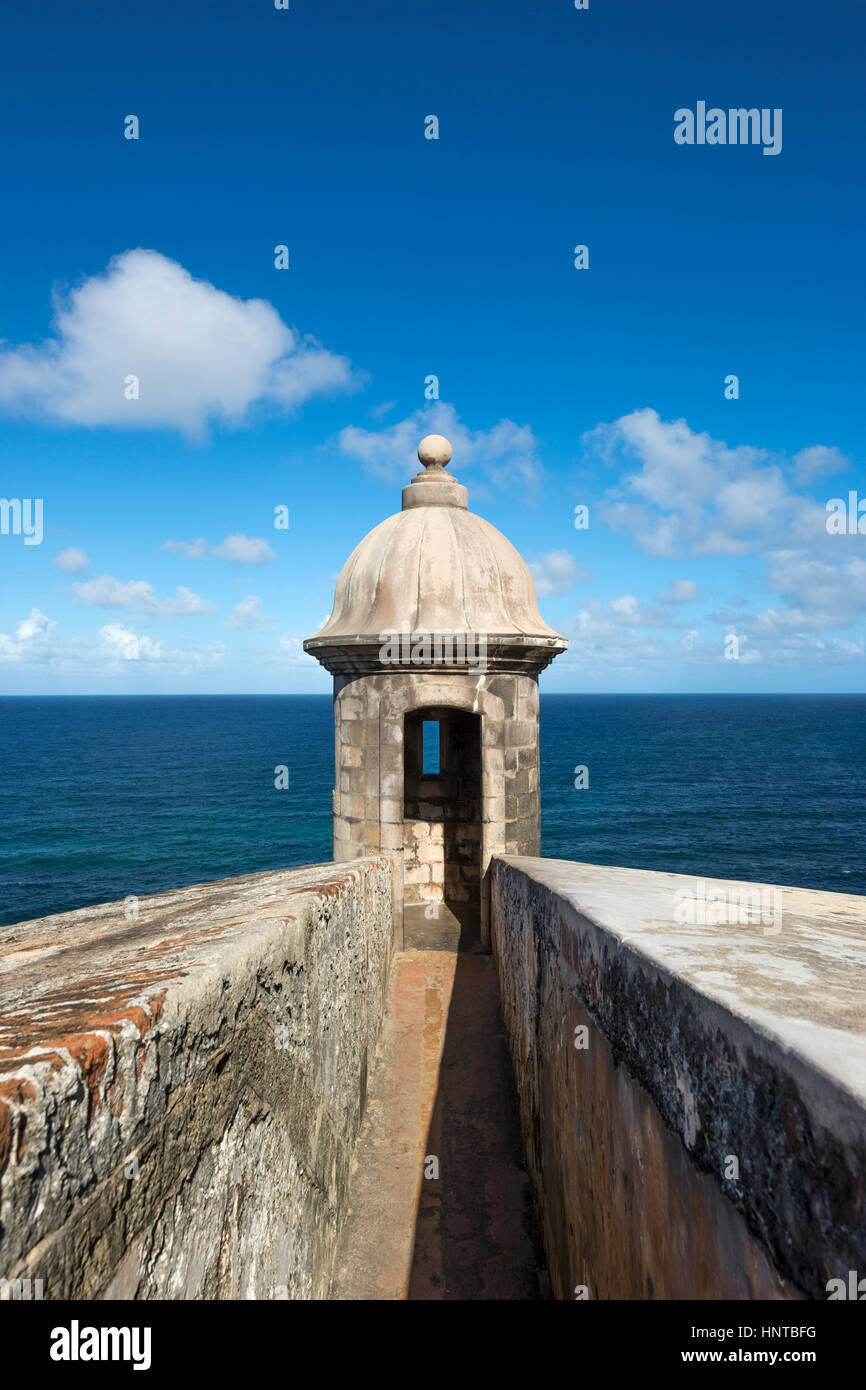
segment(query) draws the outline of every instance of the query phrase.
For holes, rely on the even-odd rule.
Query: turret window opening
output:
[[[440,758],[441,754],[440,739],[440,724],[438,720],[423,720],[422,725],[422,775],[427,776],[431,775],[438,776],[440,772]]]

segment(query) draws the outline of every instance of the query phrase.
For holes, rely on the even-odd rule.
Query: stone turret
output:
[[[421,441],[417,454],[424,467],[402,491],[402,510],[379,524],[356,546],[339,577],[332,614],[322,629],[303,644],[334,676],[335,749],[334,858],[340,862],[385,850],[397,860],[397,945],[401,944],[404,913],[430,921],[450,913],[467,933],[488,942],[486,875],[494,853],[539,855],[538,674],[568,644],[540,616],[533,579],[522,557],[498,530],[468,509],[467,489],[445,471],[452,453],[448,440],[433,434]]]

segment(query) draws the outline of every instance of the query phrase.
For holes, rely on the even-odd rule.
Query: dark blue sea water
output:
[[[330,696],[0,698],[0,924],[221,877],[331,859],[332,707]],[[543,850],[544,855],[710,876],[744,878],[866,894],[863,846],[866,823],[866,696],[550,696],[541,699]],[[274,789],[275,766],[289,768],[289,790]],[[588,767],[589,788],[574,789],[577,765]]]

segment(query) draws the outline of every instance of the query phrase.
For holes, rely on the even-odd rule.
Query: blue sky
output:
[[[453,438],[453,468],[478,509],[534,564],[544,614],[573,644],[542,679],[546,691],[863,691],[866,535],[828,535],[826,501],[866,491],[863,463],[864,180],[866,5],[638,3],[410,3],[240,3],[71,6],[54,1],[3,14],[0,167],[6,215],[0,223],[0,495],[44,500],[42,544],[0,534],[0,692],[18,694],[327,691],[330,679],[299,648],[329,614],[337,572],[359,538],[398,506],[419,437],[433,428]],[[675,144],[675,110],[706,105],[783,110],[783,148]],[[575,505],[589,506],[589,529],[574,530]],[[425,378],[438,376],[440,401],[425,401]],[[574,269],[575,245],[589,247],[589,269]],[[127,115],[139,117],[139,140],[123,138]],[[289,247],[289,269],[275,269],[275,246]],[[139,377],[139,399],[124,398],[127,375]],[[724,398],[727,375],[739,377],[739,399]],[[290,509],[289,530],[273,527],[278,506]],[[429,114],[439,117],[439,140],[424,137]]]

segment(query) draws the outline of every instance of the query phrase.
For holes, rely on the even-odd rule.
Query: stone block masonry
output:
[[[540,805],[538,775],[538,683],[535,675],[497,672],[467,678],[450,673],[396,670],[361,677],[339,676],[335,679],[334,712],[335,726],[334,859],[347,859],[387,851],[395,861],[395,945],[400,948],[402,905],[446,900],[479,904],[482,939],[487,940],[487,869],[493,853],[537,853],[540,847]],[[422,716],[456,721],[470,714],[480,721],[480,784],[472,799],[460,798],[456,788],[443,784],[424,799],[412,780],[412,760],[404,745],[404,731]],[[418,852],[424,840],[422,821],[432,825],[438,817],[449,827],[439,855],[432,852],[428,836],[426,856]],[[461,757],[458,764],[465,770],[468,759]]]
[[[510,856],[492,861],[492,940],[519,1102],[527,1166],[533,1183],[554,1295],[562,1299],[828,1299],[829,1282],[866,1274],[866,898],[724,881],[702,883],[677,875]],[[714,898],[724,912],[706,908]]]
[[[0,931],[0,1277],[42,1279],[45,1299],[154,1298],[325,1298],[345,1204],[350,1163],[360,1124],[384,1005],[392,937],[392,886],[389,862],[381,858],[248,876],[18,924]]]

